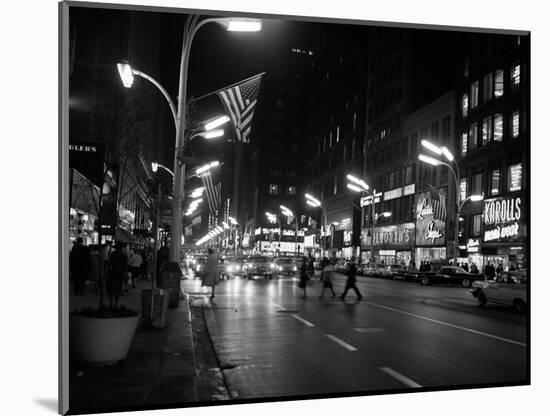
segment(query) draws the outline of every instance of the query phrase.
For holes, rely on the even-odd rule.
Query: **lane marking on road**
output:
[[[409,387],[414,388],[419,388],[424,387],[419,384],[403,375],[388,367],[379,367],[380,370],[386,373]]]
[[[296,314],[293,314],[292,317],[299,321],[303,323],[307,326],[309,327],[313,327],[316,326],[312,323],[302,318]]]
[[[370,302],[365,302],[365,303],[384,309],[403,314],[409,316],[425,320],[434,323],[442,325],[461,330],[475,334],[487,337],[519,346],[526,347],[526,343],[524,343],[510,339],[483,332],[453,324],[419,315],[401,310],[378,304]]]
[[[369,333],[384,332],[387,330],[383,328],[376,328],[372,327],[374,328],[353,328],[356,332],[363,333]]]
[[[349,344],[343,341],[335,336],[330,334],[326,334],[325,336],[350,351],[357,351],[357,349]]]

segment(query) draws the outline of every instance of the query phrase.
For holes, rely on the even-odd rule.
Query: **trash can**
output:
[[[166,324],[166,318],[169,300],[169,290],[161,289],[154,289],[152,294],[152,289],[143,289],[141,293],[142,297],[141,305],[142,325],[148,327],[164,328]],[[152,307],[150,306],[152,301]]]
[[[183,275],[180,267],[177,262],[165,262],[160,272],[160,287],[164,289],[170,290],[169,299],[169,308],[177,308],[179,303],[180,293],[180,286],[181,278]]]

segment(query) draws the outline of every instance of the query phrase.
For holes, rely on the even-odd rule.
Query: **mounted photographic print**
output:
[[[407,393],[418,394],[440,390],[528,385],[530,381],[530,189],[530,32],[253,14],[67,1],[60,3],[60,267],[60,414],[78,414]]]

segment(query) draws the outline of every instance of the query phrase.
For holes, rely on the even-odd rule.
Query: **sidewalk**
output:
[[[139,409],[156,406],[179,406],[198,400],[196,381],[196,367],[188,296],[179,301],[178,308],[168,309],[166,327],[162,329],[150,330],[137,329],[126,360],[110,367],[95,367],[73,362],[70,365],[69,407],[71,412],[85,411],[89,412],[116,411]],[[141,310],[141,289],[150,289],[150,282],[139,282],[137,288],[131,289],[120,299],[119,303],[133,309]],[[87,293],[83,296],[70,296],[69,305],[71,311],[85,307],[97,307],[98,298],[96,294]]]

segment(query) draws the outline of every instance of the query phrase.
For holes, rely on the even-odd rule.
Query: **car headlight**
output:
[[[284,270],[283,269],[282,266],[279,266],[278,269],[280,271]]]
[[[228,265],[228,271],[231,272],[235,269],[234,268],[231,264],[229,267]]]
[[[239,271],[240,270],[240,266],[238,265],[236,265],[235,268],[236,271]]]
[[[293,268],[293,271],[297,271],[297,267],[295,265]]]
[[[274,263],[271,263],[270,266],[270,268],[275,268],[276,267]]]

